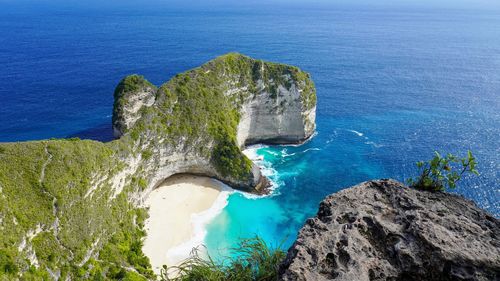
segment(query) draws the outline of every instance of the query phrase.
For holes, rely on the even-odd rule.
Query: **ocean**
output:
[[[366,180],[381,178],[404,180],[416,173],[415,161],[432,158],[434,151],[464,155],[469,148],[477,157],[480,176],[465,178],[454,191],[465,196],[498,217],[500,211],[500,10],[480,10],[475,7],[459,9],[444,8],[328,5],[309,7],[282,5],[239,8],[222,7],[209,9],[103,9],[0,9],[0,141],[4,142],[77,136],[106,141],[112,139],[111,120],[114,87],[124,75],[139,73],[158,86],[177,73],[197,66],[221,54],[235,51],[257,58],[296,65],[311,73],[317,88],[317,135],[302,146],[258,146],[247,149],[246,153],[258,162],[275,186],[271,196],[257,198],[240,193],[230,193],[226,205],[206,227],[205,243],[212,256],[223,256],[241,238],[259,235],[269,243],[287,248],[307,218],[315,215],[320,201],[327,195]]]

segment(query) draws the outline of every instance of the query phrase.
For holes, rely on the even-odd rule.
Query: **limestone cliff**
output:
[[[282,266],[281,280],[347,280],[416,280],[500,280],[500,222],[468,200],[454,194],[425,192],[411,189],[391,180],[382,180],[363,183],[329,196],[321,202],[317,216],[308,220],[301,230],[295,243],[289,250],[287,257]]]
[[[259,61],[237,54],[228,54],[190,71],[178,75],[157,89],[140,76],[129,76],[120,83],[115,93],[116,100],[113,115],[113,125],[116,136],[138,148],[142,153],[147,152],[149,157],[131,158],[124,162],[143,164],[142,175],[148,179],[148,189],[153,188],[166,177],[178,173],[194,173],[214,177],[236,188],[251,192],[261,192],[266,183],[258,168],[243,155],[240,150],[244,145],[262,142],[271,143],[298,143],[310,137],[315,129],[315,106],[316,100],[314,86],[308,75],[295,67]],[[132,170],[138,169],[131,165]]]
[[[136,74],[128,76],[119,83],[114,94],[113,127],[116,140],[106,143],[78,139],[37,141],[0,144],[0,266],[0,279],[50,280],[88,279],[105,277],[111,279],[153,278],[148,260],[141,251],[142,225],[146,214],[140,204],[148,193],[169,176],[179,173],[195,173],[217,178],[236,188],[251,192],[262,192],[266,182],[259,170],[241,151],[243,145],[258,142],[286,143],[304,141],[314,132],[316,99],[314,86],[308,74],[292,66],[260,61],[235,53],[222,56],[192,70],[177,75],[158,88]]]

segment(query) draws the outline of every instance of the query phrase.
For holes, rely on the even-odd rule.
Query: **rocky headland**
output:
[[[138,157],[132,154],[126,162],[138,164],[129,166],[130,171],[136,171],[142,166],[142,172],[148,179],[148,190],[152,189],[165,178],[173,174],[186,173],[205,175],[216,178],[235,188],[254,193],[265,192],[266,180],[261,174],[258,167],[252,163],[242,154],[241,149],[246,145],[257,143],[299,143],[309,138],[315,132],[315,120],[316,100],[314,84],[307,73],[301,71],[296,67],[260,61],[239,54],[231,53],[218,58],[190,71],[177,75],[158,89],[141,76],[133,75],[122,80],[115,91],[115,104],[113,114],[113,126],[115,136],[133,144],[140,151],[142,156],[146,153],[150,157]]]
[[[321,202],[317,215],[306,222],[293,246],[289,249],[286,259],[281,266],[281,280],[293,281],[304,280],[360,280],[430,280],[500,280],[500,221],[476,206],[473,202],[457,195],[448,193],[419,191],[392,180],[377,180],[363,183],[329,196]]]
[[[138,74],[126,77],[116,86],[112,122],[116,140],[107,143],[76,139],[58,139],[0,144],[0,274],[7,279],[46,280],[74,280],[100,278],[126,280],[154,279],[150,264],[140,248],[144,234],[143,226],[147,213],[143,203],[150,193],[171,175],[188,173],[215,178],[237,189],[254,193],[265,193],[267,184],[259,169],[240,150],[246,145],[256,143],[299,143],[309,138],[315,130],[316,91],[309,74],[293,66],[256,60],[236,53],[230,53],[210,61],[199,67],[177,75],[161,86],[157,87]]]
[[[112,122],[116,140],[107,143],[76,139],[60,139],[0,144],[0,280],[156,280],[150,261],[142,251],[145,234],[144,223],[148,215],[144,199],[168,178],[177,174],[197,174],[217,179],[235,188],[252,193],[265,193],[267,184],[259,169],[240,151],[247,145],[257,143],[301,143],[315,132],[316,92],[310,76],[296,67],[257,60],[235,53],[216,58],[199,67],[177,75],[161,86],[155,86],[140,75],[127,76],[116,86]],[[391,180],[368,181],[329,196],[321,203],[317,216],[307,221],[280,267],[280,280],[500,280],[500,222],[468,200],[454,194],[418,191]]]

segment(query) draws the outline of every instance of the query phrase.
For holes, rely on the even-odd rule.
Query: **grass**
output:
[[[178,266],[170,268],[165,267],[160,278],[165,281],[232,281],[236,280],[241,281],[270,281],[278,279],[278,275],[279,265],[286,256],[285,252],[278,247],[274,248],[269,247],[262,239],[258,237],[247,239],[242,239],[237,247],[232,250],[232,257],[226,257],[224,262],[217,262],[209,256],[205,258],[201,257],[199,248],[194,250],[189,258]],[[169,278],[167,272],[175,273],[176,277]]]

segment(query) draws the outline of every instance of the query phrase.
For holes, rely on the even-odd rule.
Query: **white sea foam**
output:
[[[364,134],[358,131],[354,130],[346,130],[353,133],[354,133],[360,137],[362,137]]]
[[[307,143],[313,139],[314,137],[318,135],[318,133],[316,130],[308,139],[301,143],[295,144],[282,144],[279,146],[288,147],[286,146],[296,147],[301,146]]]
[[[283,186],[284,182],[281,179],[278,173],[273,167],[271,162],[265,160],[262,156],[258,155],[257,150],[270,147],[266,145],[254,145],[246,148],[243,152],[246,156],[256,164],[261,170],[262,175],[268,178],[270,182],[270,193],[265,195],[257,195],[244,192],[240,191],[234,191],[234,192],[242,194],[245,198],[250,199],[258,199],[262,198],[275,196],[279,195],[279,187]],[[297,154],[301,154],[306,153],[310,151],[318,151],[322,149],[318,148],[309,148],[302,151],[292,153],[288,153],[287,147],[291,146],[295,147],[300,145],[279,145],[284,148],[279,152],[269,151],[268,149],[267,153],[277,157],[285,158],[293,156]],[[318,134],[315,132],[308,141]]]
[[[282,157],[288,157],[296,155],[296,153],[290,153],[290,155],[287,151],[287,148],[283,148],[285,149],[282,149],[281,154]]]
[[[228,198],[235,190],[226,185],[221,183],[221,191],[212,206],[208,209],[200,213],[192,214],[190,222],[192,225],[192,231],[193,235],[190,240],[183,243],[168,250],[166,254],[169,260],[179,263],[188,258],[192,250],[192,249],[204,244],[204,240],[207,233],[206,227],[210,221],[214,219],[228,204]]]
[[[333,133],[329,135],[329,139],[326,142],[326,144],[328,144],[332,142],[337,138],[338,134],[337,130],[335,130],[332,132]]]
[[[260,167],[262,175],[269,179],[270,183],[269,190],[269,194],[262,195],[258,195],[241,191],[237,190],[233,192],[238,193],[248,199],[254,199],[252,200],[279,195],[278,189],[283,183],[279,180],[277,171],[272,167],[270,166],[258,165],[260,164],[256,162],[255,163]],[[265,163],[269,163],[268,165],[271,163],[267,162]]]
[[[379,148],[384,146],[385,145],[378,144],[372,141],[369,141],[365,142],[365,144],[375,146],[373,147]]]
[[[269,188],[271,193],[264,195],[259,195],[248,193],[241,191],[233,191],[242,195],[248,199],[258,199],[271,196],[275,196],[279,194],[277,191],[278,187],[283,183],[279,180],[277,171],[272,167],[272,163],[265,160],[263,156],[258,155],[257,151],[262,148],[266,148],[270,146],[258,144],[260,145],[253,145],[246,148],[243,152],[248,158],[258,166],[261,170],[262,175],[269,179],[271,185]],[[283,156],[283,153],[278,153],[271,151],[266,151],[270,154],[276,156]]]
[[[309,151],[319,151],[322,149],[318,148],[309,148],[305,150],[301,153],[305,153]]]
[[[297,154],[302,154],[306,153],[310,151],[319,151],[322,149],[318,148],[309,148],[302,151],[291,153],[287,153],[287,151],[286,149],[282,150],[282,155],[280,155],[284,158],[296,155]]]
[[[258,145],[253,145],[249,146],[242,151],[250,160],[255,161],[263,160],[262,157],[263,156],[258,155],[257,152],[259,149],[269,147],[266,145],[256,144]]]

